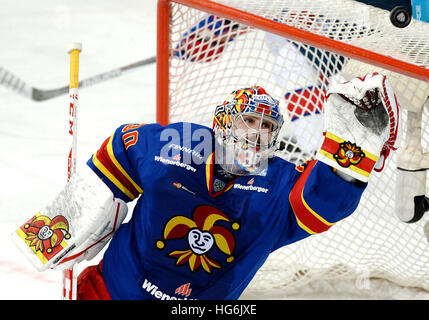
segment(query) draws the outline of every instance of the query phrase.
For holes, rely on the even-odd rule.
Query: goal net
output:
[[[400,29],[391,24],[388,11],[351,0],[227,0],[208,1],[204,0],[159,0],[158,5],[158,66],[157,95],[158,121],[162,123],[185,121],[197,122],[211,127],[214,107],[222,102],[229,93],[238,88],[259,84],[279,100],[286,121],[279,136],[279,157],[299,164],[313,156],[321,141],[323,126],[323,104],[326,91],[332,81],[341,81],[370,72],[378,72],[386,75],[391,82],[401,107],[401,148],[390,157],[383,172],[372,174],[369,184],[355,213],[335,225],[326,232],[280,249],[273,253],[257,274],[242,296],[246,298],[286,298],[308,293],[321,292],[378,298],[429,298],[429,245],[423,230],[429,214],[412,223],[404,223],[414,211],[414,195],[424,196],[426,189],[426,170],[418,170],[429,163],[425,154],[429,141],[429,113],[425,107],[429,92],[429,24],[414,20],[406,28]],[[398,165],[408,170],[397,170]]]

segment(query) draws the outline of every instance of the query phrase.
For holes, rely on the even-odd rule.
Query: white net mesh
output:
[[[313,155],[321,140],[324,94],[334,76],[347,78],[371,71],[377,71],[387,75],[393,85],[402,109],[402,126],[406,127],[407,109],[418,114],[422,111],[422,149],[426,151],[429,140],[428,112],[423,108],[429,93],[429,83],[388,71],[297,42],[201,11],[173,3],[171,7],[170,36],[171,55],[169,72],[170,90],[169,122],[190,121],[211,126],[214,109],[232,90],[256,84],[262,86],[273,96],[281,101],[281,107],[287,121],[280,135],[282,151],[278,154],[287,160],[299,163]],[[397,176],[397,153],[390,157],[382,174],[373,174],[357,211],[350,217],[338,223],[325,233],[313,236],[274,252],[247,289],[245,294],[277,292],[282,296],[295,293],[302,288],[319,287],[316,283],[347,280],[351,281],[353,290],[380,296],[398,296],[397,290],[386,290],[386,282],[409,288],[416,288],[412,296],[429,297],[429,244],[423,233],[423,226],[429,218],[429,214],[415,223],[405,223],[399,220],[395,211]],[[409,26],[403,29],[396,28],[390,23],[389,12],[353,1],[327,0],[252,1],[228,0],[224,4],[248,12],[410,63],[429,68],[429,24],[413,20]],[[409,138],[404,127],[403,141]]]

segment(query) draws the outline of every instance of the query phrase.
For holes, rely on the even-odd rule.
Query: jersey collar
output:
[[[220,179],[215,178],[214,174],[214,170],[213,165],[214,167],[215,152],[213,152],[208,158],[206,162],[206,184],[208,192],[210,197],[216,197],[230,190],[235,182],[237,178],[236,176],[234,179],[227,183],[219,190],[219,187],[215,188],[215,181]]]

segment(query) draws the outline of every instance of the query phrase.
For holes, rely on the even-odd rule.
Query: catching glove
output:
[[[391,150],[396,150],[398,143],[399,106],[395,95],[386,77],[377,73],[370,73],[362,77],[358,77],[347,82],[333,84],[327,94],[327,100],[324,106],[325,113],[324,140],[316,156],[317,159],[340,171],[345,173],[363,182],[367,182],[373,169],[379,172],[383,170],[385,162]]]

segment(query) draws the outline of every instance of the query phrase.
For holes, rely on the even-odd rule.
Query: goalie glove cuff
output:
[[[317,154],[317,159],[363,182],[367,182],[372,171],[382,171],[386,160],[392,150],[396,150],[398,142],[399,107],[396,98],[390,85],[385,76],[375,73],[371,73],[361,77],[357,77],[348,82],[334,84],[328,92],[327,99],[324,107],[325,117],[324,140]]]
[[[107,217],[104,221],[100,221],[100,224],[97,230],[94,230],[82,244],[74,249],[71,255],[65,255],[57,264],[52,267],[52,269],[65,269],[69,268],[75,264],[86,260],[88,261],[94,258],[105,246],[110,240],[125,218],[127,214],[128,210],[127,204],[122,199],[113,199],[111,206],[104,209],[107,213]]]

